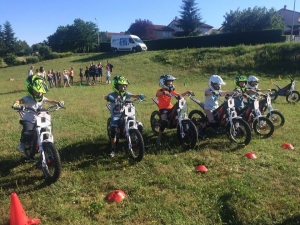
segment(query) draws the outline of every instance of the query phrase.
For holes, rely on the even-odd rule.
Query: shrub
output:
[[[72,52],[66,52],[62,53],[59,53],[60,57],[63,58],[72,56]]]
[[[45,58],[46,59],[56,59],[60,58],[60,54],[56,52],[52,52],[48,54]]]
[[[4,56],[4,61],[8,66],[12,66],[17,64],[17,56],[13,53],[7,53],[5,57]]]
[[[34,56],[30,57],[27,57],[26,59],[26,63],[29,64],[34,64],[38,62],[39,62],[39,61],[38,57]]]

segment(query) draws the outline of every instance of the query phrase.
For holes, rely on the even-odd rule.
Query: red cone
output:
[[[291,144],[287,142],[283,144],[282,147],[284,149],[289,149],[293,150],[294,148],[295,147]]]
[[[204,173],[208,171],[208,169],[203,165],[199,165],[195,167],[195,170],[198,172]]]
[[[10,216],[10,225],[35,225],[40,223],[40,219],[28,218],[16,193],[12,193],[11,196]]]
[[[115,190],[109,194],[107,198],[109,201],[114,202],[120,202],[124,199],[126,195],[125,194],[122,190]]]
[[[256,153],[250,152],[249,152],[244,155],[244,156],[250,159],[255,159],[258,157],[254,154]]]

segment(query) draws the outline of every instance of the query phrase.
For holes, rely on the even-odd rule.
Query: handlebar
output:
[[[49,112],[50,110],[55,108],[55,111],[61,108],[67,109],[65,107],[61,106],[59,105],[61,104],[56,104],[54,105],[53,105],[47,108],[43,108],[37,109],[37,110],[31,107],[21,106],[12,106],[13,109],[19,111],[24,111],[29,110],[34,112],[35,113],[45,112]]]

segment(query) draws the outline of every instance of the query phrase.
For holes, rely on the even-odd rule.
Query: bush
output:
[[[0,66],[2,66],[2,62],[3,62],[2,58],[0,58]]]
[[[5,57],[4,56],[4,61],[8,66],[12,66],[17,64],[17,56],[13,53],[7,53]]]
[[[26,63],[29,64],[34,64],[38,62],[39,62],[39,61],[38,57],[34,56],[30,57],[27,57],[26,59]]]
[[[60,58],[60,54],[56,52],[52,52],[48,54],[45,58],[46,59],[56,59]]]
[[[63,53],[59,53],[60,57],[63,58],[72,56],[73,53],[71,52],[65,52]]]

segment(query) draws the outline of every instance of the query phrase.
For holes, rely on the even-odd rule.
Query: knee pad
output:
[[[113,138],[111,139],[116,138],[117,128],[118,127],[112,127],[110,128],[111,132],[111,133],[110,137]]]
[[[161,126],[160,127],[160,131],[164,131],[164,130],[168,125],[168,120],[162,120]]]

